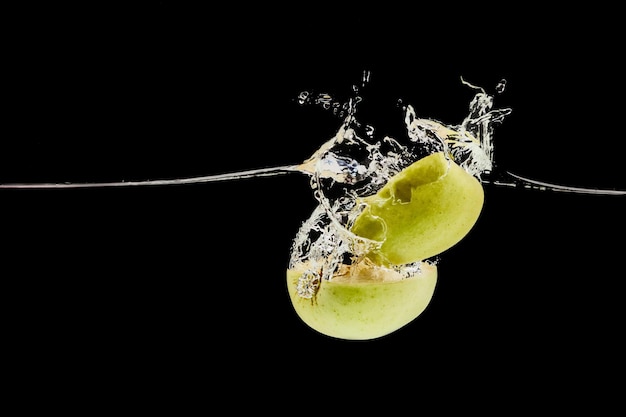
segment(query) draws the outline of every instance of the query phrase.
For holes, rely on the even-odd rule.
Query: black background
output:
[[[554,398],[553,388],[567,383],[573,389],[554,403],[582,397],[591,382],[622,369],[624,305],[620,295],[625,230],[625,198],[487,188],[484,210],[474,230],[458,245],[441,255],[437,292],[427,310],[409,326],[373,342],[336,341],[307,328],[292,311],[283,281],[292,238],[316,205],[305,176],[292,175],[189,186],[74,190],[1,190],[3,290],[7,361],[16,366],[15,388],[52,387],[63,377],[71,380],[61,387],[87,398],[100,394],[93,384],[113,379],[102,391],[117,399],[142,390],[185,391],[191,400],[203,399],[211,383],[226,391],[266,385],[269,377],[280,382],[278,393],[263,400],[270,404],[299,396],[315,398],[325,391],[353,385],[368,389],[413,387],[421,381],[437,387],[476,387],[476,379],[489,382],[477,402],[489,391],[515,406],[530,406],[528,399]],[[0,182],[96,181],[183,177],[299,163],[335,133],[339,120],[321,109],[297,105],[296,96],[304,90],[347,96],[366,70],[372,75],[363,106],[381,133],[402,125],[397,99],[414,106],[419,115],[452,124],[461,123],[474,92],[460,83],[460,77],[491,92],[500,79],[507,79],[507,91],[496,97],[495,106],[514,110],[495,131],[496,159],[501,167],[529,177],[568,185],[626,189],[623,160],[626,149],[621,133],[624,88],[619,67],[616,12],[602,9],[480,8],[469,6],[358,7],[347,11],[328,6],[193,6],[166,2],[103,4],[80,8],[55,5],[29,7],[9,15],[13,24],[4,42],[3,133],[0,142]],[[612,397],[611,386],[605,386],[604,400]]]

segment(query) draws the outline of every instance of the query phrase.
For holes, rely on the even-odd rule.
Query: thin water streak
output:
[[[265,177],[282,175],[293,172],[305,172],[296,165],[281,166],[247,170],[221,174],[183,178],[150,180],[128,181],[81,183],[16,183],[0,184],[0,189],[33,189],[86,188],[129,187],[144,186],[155,186],[178,185],[205,183],[239,180],[251,178]]]

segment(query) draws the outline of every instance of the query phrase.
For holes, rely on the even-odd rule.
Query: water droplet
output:
[[[303,105],[309,102],[310,97],[310,93],[307,91],[302,91],[298,96],[298,103],[301,105]]]
[[[496,90],[495,88],[496,93],[500,94],[503,93],[506,87],[507,80],[503,79],[496,85]]]
[[[363,87],[370,82],[371,72],[372,71],[364,70],[363,72],[362,81],[362,85]]]

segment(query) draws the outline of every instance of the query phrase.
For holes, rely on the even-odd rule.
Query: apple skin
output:
[[[354,281],[343,282],[339,280],[321,281],[317,291],[313,298],[303,298],[298,295],[296,288],[298,279],[305,270],[296,268],[287,271],[287,287],[294,309],[303,322],[313,329],[325,335],[335,338],[349,340],[367,340],[379,338],[395,331],[417,318],[427,307],[434,293],[437,279],[437,269],[434,264],[422,262],[420,266],[421,272],[412,277],[393,281],[377,281],[357,276]],[[372,271],[363,270],[362,274],[370,274]]]
[[[374,262],[383,265],[393,264],[398,265],[420,261],[437,255],[452,247],[467,235],[479,218],[484,202],[484,192],[480,181],[442,153],[438,152],[427,156],[415,162],[391,178],[388,183],[374,195],[362,198],[367,207],[355,220],[350,230],[357,235],[383,242],[379,250],[369,255]]]

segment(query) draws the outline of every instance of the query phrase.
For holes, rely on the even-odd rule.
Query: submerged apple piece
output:
[[[365,340],[378,338],[398,330],[418,317],[427,307],[433,295],[437,278],[437,269],[434,264],[423,262],[419,264],[419,272],[408,278],[391,269],[372,264],[369,260],[365,259],[359,263],[351,265],[342,265],[331,280],[320,280],[317,284],[316,290],[309,299],[299,296],[298,286],[307,272],[306,266],[302,264],[287,271],[287,286],[293,307],[300,318],[311,328],[325,335],[346,340]]]
[[[442,153],[437,152],[418,160],[391,178],[388,183],[375,194],[361,199],[365,206],[364,210],[355,220],[351,230],[354,234],[370,239],[382,242],[380,248],[368,255],[375,263],[399,265],[424,260],[439,254],[452,247],[465,237],[479,218],[484,203],[484,192],[480,181]]]

